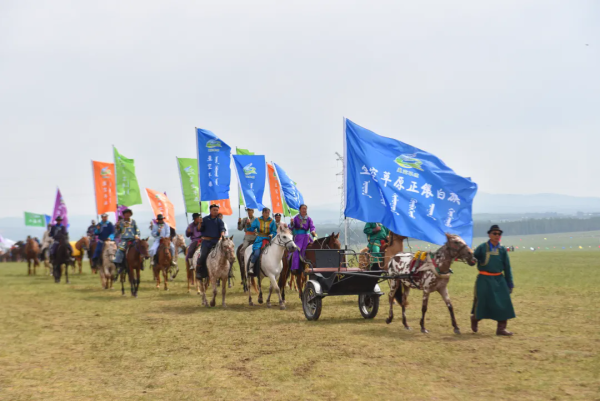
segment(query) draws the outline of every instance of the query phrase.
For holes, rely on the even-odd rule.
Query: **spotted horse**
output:
[[[425,315],[427,310],[429,295],[433,292],[440,293],[450,313],[452,325],[456,334],[460,334],[460,330],[457,324],[447,288],[451,273],[450,267],[453,261],[460,260],[471,266],[476,265],[476,260],[470,247],[458,235],[446,234],[447,242],[435,252],[428,252],[422,261],[422,253],[417,257],[411,253],[399,253],[392,257],[387,266],[388,276],[409,275],[409,278],[390,279],[390,286],[389,301],[390,305],[389,316],[385,322],[389,324],[393,319],[393,304],[395,299],[402,305],[402,319],[404,327],[410,331],[406,318],[406,308],[408,304],[407,299],[411,288],[423,291],[422,316],[420,323],[422,333],[429,333],[425,326]]]

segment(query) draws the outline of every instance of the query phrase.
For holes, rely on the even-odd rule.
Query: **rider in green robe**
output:
[[[381,266],[380,264],[383,260],[383,255],[380,251],[381,246],[386,240],[389,234],[389,231],[386,227],[379,223],[366,223],[363,231],[367,236],[368,244],[368,248],[371,254],[372,259],[371,268],[372,271],[375,267],[380,268]]]
[[[516,317],[511,300],[510,295],[514,286],[509,256],[505,248],[499,243],[502,233],[498,225],[493,225],[488,232],[490,240],[478,246],[474,251],[474,255],[478,262],[477,267],[479,271],[475,286],[475,295],[471,317],[472,331],[477,332],[478,321],[482,319],[492,319],[498,322],[496,335],[509,336],[513,334],[506,330],[508,320]]]

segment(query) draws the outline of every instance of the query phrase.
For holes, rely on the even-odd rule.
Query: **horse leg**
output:
[[[170,290],[168,288],[168,283],[167,285],[168,279],[168,273],[167,268],[165,268],[161,270],[163,270],[164,286],[164,290],[166,291]]]
[[[281,292],[282,292],[275,277],[275,276],[270,277],[270,278],[275,291],[278,296],[280,310],[286,310],[285,301],[282,296]]]
[[[227,280],[218,280],[217,281],[216,276],[214,279],[211,275],[210,279],[210,283],[212,288],[213,296],[213,297],[210,303],[210,306],[213,307],[216,305],[217,287],[221,284],[221,281],[225,284]]]
[[[222,287],[222,307],[225,308],[227,307],[225,300],[226,296],[226,290],[227,286],[226,285],[225,280],[223,280]]]
[[[204,280],[198,280],[197,278],[196,282],[198,286],[198,292],[202,297],[202,305],[209,307],[209,304],[206,297],[206,293],[208,289],[208,285],[206,281]]]
[[[68,264],[65,264],[65,270],[66,284],[69,284],[68,267],[69,267]]]
[[[30,259],[27,259],[28,267],[28,275],[31,275],[32,274],[31,269],[31,263]]]
[[[271,280],[270,279],[270,275],[269,278],[270,282],[269,289],[269,293],[266,301],[266,305],[269,309],[271,307],[271,303],[270,302],[271,296],[273,292],[273,284]]]
[[[420,322],[421,330],[422,333],[429,333],[427,329],[425,327],[425,317],[427,310],[428,300],[429,296],[429,292],[427,292],[424,288],[423,294],[422,313],[422,317]]]
[[[248,289],[249,305],[252,306],[254,305],[252,299],[252,291],[249,285]],[[248,275],[248,269],[247,271],[248,266],[245,266],[245,269],[246,277],[250,277]],[[254,283],[254,277],[252,277],[251,280],[251,285],[255,284]]]
[[[407,323],[406,314],[406,308],[408,304],[407,300],[410,289],[409,285],[408,287],[403,285],[403,291],[401,299],[402,313],[402,318],[404,327],[408,330],[410,330],[410,328]]]
[[[257,278],[258,294],[258,303],[261,304],[263,303],[263,299],[261,278],[260,275],[261,274],[259,271],[259,274]]]
[[[303,282],[302,284],[302,273],[301,273],[296,276],[297,290],[298,288],[299,297],[302,301]]]
[[[389,315],[387,319],[386,318],[386,323],[389,324],[393,321],[394,314],[393,313],[393,306],[396,292],[400,286],[399,280],[397,279],[395,280],[389,280],[390,291],[388,295],[390,307],[389,310]]]
[[[454,329],[454,333],[457,334],[461,334],[461,333],[456,321],[454,312],[453,308],[448,292],[447,287],[444,287],[438,291],[442,297],[445,303],[448,308],[451,318],[452,325]]]
[[[157,270],[156,266],[154,266],[153,269],[154,278],[156,283],[156,289],[158,290],[160,287],[160,271]]]
[[[122,273],[118,276],[120,276],[120,280],[122,288],[122,296],[125,296],[125,291],[124,287],[125,277],[124,273]]]

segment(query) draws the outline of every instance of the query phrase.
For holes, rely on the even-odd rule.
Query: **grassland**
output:
[[[427,324],[430,334],[404,330],[400,321],[385,325],[386,306],[373,321],[365,321],[359,314],[356,297],[325,298],[322,318],[316,322],[305,321],[297,294],[289,294],[286,311],[248,306],[238,282],[228,295],[229,308],[202,308],[198,295],[187,295],[183,278],[178,277],[168,292],[155,290],[149,271],[144,271],[139,298],[123,297],[118,290],[104,291],[87,266],[81,276],[72,276],[72,284],[54,284],[48,276],[27,277],[25,264],[0,264],[0,400],[77,400],[81,399],[182,400],[217,399],[240,400],[404,399],[469,400],[499,399],[508,400],[600,400],[600,290],[600,251],[584,250],[577,252],[516,252],[512,257],[516,287],[513,298],[518,317],[508,323],[515,335],[512,339],[495,337],[495,322],[483,321],[478,334],[470,333],[468,319],[476,269],[458,263],[449,287],[463,335],[453,335],[447,311],[438,295],[431,296]],[[419,292],[412,292],[409,322],[418,328],[420,301]]]

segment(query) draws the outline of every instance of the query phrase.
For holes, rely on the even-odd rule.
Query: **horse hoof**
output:
[[[390,324],[392,321],[392,319],[388,317],[386,320],[386,324]]]
[[[284,305],[280,305],[280,308],[278,309],[282,310],[286,310],[286,306]]]
[[[249,302],[249,306],[254,306],[254,303],[253,302]]]
[[[271,306],[270,302],[267,302],[266,305],[267,308],[271,308]]]
[[[427,329],[423,328],[421,330],[422,333],[426,334],[430,333],[429,332]]]
[[[210,304],[211,307],[214,307],[215,306],[215,302],[213,301],[211,301]]]
[[[408,331],[411,331],[412,330],[411,327],[407,326],[404,328]]]
[[[223,308],[227,308],[228,306],[225,304],[222,305]]]
[[[455,328],[454,331],[455,334],[461,334],[461,332],[459,328]]]

